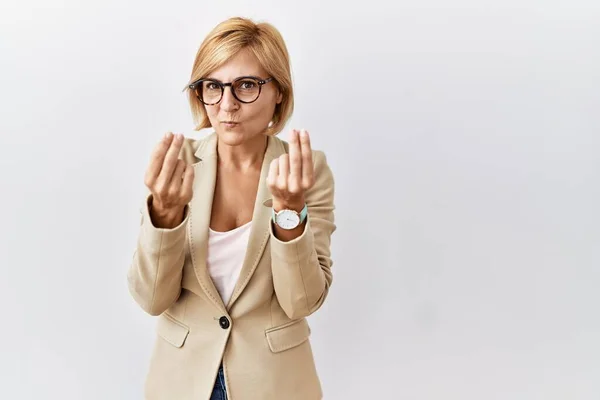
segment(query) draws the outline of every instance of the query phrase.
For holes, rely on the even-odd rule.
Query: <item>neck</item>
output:
[[[267,147],[268,137],[261,134],[246,142],[236,146],[228,145],[219,140],[217,142],[217,153],[219,166],[224,166],[228,169],[233,169],[243,171],[249,170],[261,165]]]

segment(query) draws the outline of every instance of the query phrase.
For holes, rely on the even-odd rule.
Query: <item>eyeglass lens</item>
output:
[[[250,78],[242,78],[244,79],[235,80],[231,86],[234,96],[239,100],[243,102],[251,102],[256,100],[260,93],[260,86],[257,80]],[[222,87],[216,82],[208,80],[202,82],[202,85],[198,94],[204,103],[213,104],[218,103],[221,99],[223,92]]]

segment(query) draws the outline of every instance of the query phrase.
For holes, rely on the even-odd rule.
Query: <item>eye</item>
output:
[[[219,85],[213,82],[206,82],[205,87],[206,89],[211,90],[215,90],[219,89]]]
[[[252,80],[251,80],[248,79],[240,81],[237,85],[237,87],[242,90],[252,90],[256,88],[257,87],[257,83],[256,82]]]

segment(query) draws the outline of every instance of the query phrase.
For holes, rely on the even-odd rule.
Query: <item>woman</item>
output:
[[[141,209],[142,217],[137,247],[127,276],[131,295],[147,313],[158,316],[157,336],[146,381],[146,398],[171,400],[228,399],[232,400],[321,399],[322,393],[309,340],[310,330],[306,318],[323,304],[332,281],[330,250],[330,238],[336,227],[334,223],[334,180],[323,151],[311,150],[308,132],[293,130],[289,143],[276,138],[293,111],[293,95],[288,52],[280,33],[270,24],[255,24],[248,19],[232,18],[218,25],[203,42],[195,59],[188,91],[197,130],[211,126],[214,131],[199,141],[168,133],[156,146],[145,176],[145,185],[150,189]]]

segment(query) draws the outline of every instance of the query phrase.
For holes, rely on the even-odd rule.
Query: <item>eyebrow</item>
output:
[[[266,79],[261,77],[257,75],[248,74],[250,75],[241,75],[231,80],[231,82],[235,80],[243,77],[244,78],[254,78],[260,80]],[[210,79],[215,80],[219,82],[223,83],[223,81],[216,78],[212,77],[209,75],[206,79]]]

